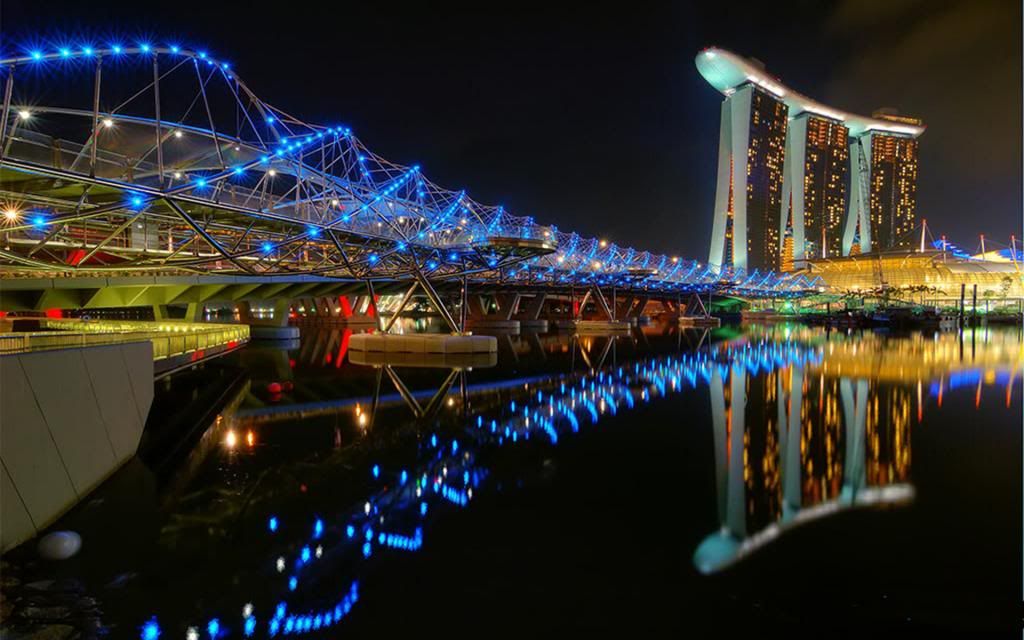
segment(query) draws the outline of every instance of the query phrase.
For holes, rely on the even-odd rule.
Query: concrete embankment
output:
[[[0,544],[4,551],[37,534],[80,500],[135,454],[152,401],[154,372],[153,345],[148,341],[0,355],[0,459],[3,468],[0,483]]]

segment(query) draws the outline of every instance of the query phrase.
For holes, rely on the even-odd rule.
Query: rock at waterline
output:
[[[46,535],[41,538],[37,547],[40,556],[46,559],[53,560],[61,560],[69,558],[73,556],[80,550],[82,543],[81,538],[77,533],[70,531],[58,531]]]

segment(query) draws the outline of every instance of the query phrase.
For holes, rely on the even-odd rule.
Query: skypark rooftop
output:
[[[700,51],[695,60],[699,72],[711,85],[728,97],[743,84],[752,83],[776,96],[788,106],[790,117],[806,112],[845,122],[851,136],[858,136],[871,131],[900,134],[918,138],[924,131],[926,126],[898,122],[846,112],[823,104],[796,91],[785,85],[777,78],[767,73],[759,63],[723,49],[712,47]]]

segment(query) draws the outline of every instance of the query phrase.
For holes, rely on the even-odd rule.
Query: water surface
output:
[[[83,533],[83,553],[62,565],[35,566],[35,573],[78,577],[100,602],[113,637],[136,637],[154,619],[165,637],[246,636],[449,633],[459,636],[601,631],[611,626],[651,633],[790,627],[813,630],[1011,629],[1018,625],[1021,563],[1021,339],[1018,330],[967,330],[964,334],[839,332],[779,325],[730,327],[710,333],[649,327],[620,338],[558,334],[500,335],[497,362],[453,363],[450,367],[364,366],[350,362],[345,329],[307,329],[296,344],[252,344],[234,355],[161,382],[139,456],[58,524]]]

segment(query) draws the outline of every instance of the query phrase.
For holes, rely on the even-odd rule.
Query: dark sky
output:
[[[692,62],[699,49],[713,44],[762,60],[769,71],[797,90],[836,107],[868,114],[879,105],[922,117],[930,127],[921,140],[919,212],[935,231],[974,249],[978,232],[1007,241],[1010,232],[1021,235],[1021,3],[1017,0],[874,0],[758,2],[745,9],[742,2],[652,3],[583,3],[574,7],[492,2],[442,7],[424,1],[406,8],[395,2],[161,2],[0,0],[0,30],[5,50],[23,40],[50,36],[145,37],[155,42],[176,41],[231,61],[238,74],[265,100],[308,121],[347,124],[374,151],[404,165],[418,163],[435,182],[454,189],[465,188],[477,201],[505,205],[512,212],[640,248],[706,259],[711,223],[720,95],[700,78]]]

